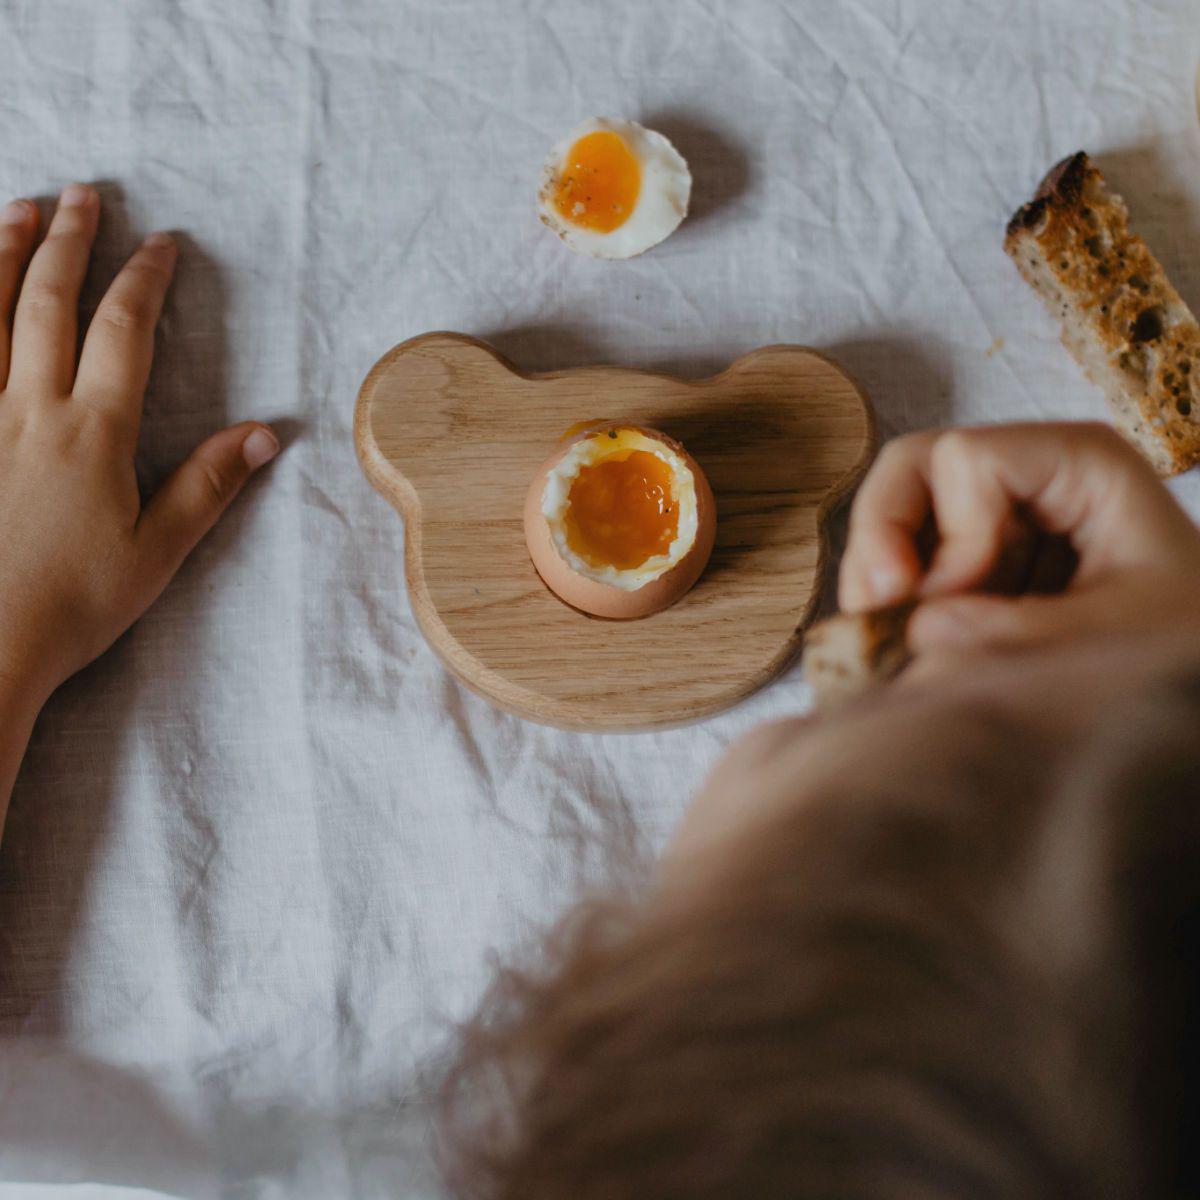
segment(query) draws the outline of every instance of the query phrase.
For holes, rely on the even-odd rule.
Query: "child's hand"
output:
[[[40,704],[59,683],[100,654],[147,609],[252,473],[276,454],[279,446],[268,428],[249,422],[224,430],[203,443],[143,508],[133,468],[143,395],[151,363],[154,331],[177,256],[170,237],[156,233],[143,243],[113,283],[94,317],[77,361],[77,307],[99,216],[99,196],[90,188],[74,184],[65,190],[45,238],[29,263],[38,233],[37,208],[23,200],[0,211],[0,679]]]
[[[1054,424],[992,427],[904,436],[885,447],[855,501],[840,579],[840,604],[849,611],[879,607],[913,597],[921,601],[909,625],[909,642],[916,655],[933,649],[1026,645],[1065,637],[1200,622],[1200,533],[1140,456],[1105,425]],[[1061,594],[1006,597],[980,593],[1020,530],[1031,523],[1046,534],[1066,535],[1079,559],[1077,567]],[[918,550],[918,536],[933,518],[938,542],[927,572]]]

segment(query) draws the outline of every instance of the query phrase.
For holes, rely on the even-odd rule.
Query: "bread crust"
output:
[[[1003,246],[1025,278],[1063,325],[1062,340],[1091,380],[1106,391],[1118,429],[1165,475],[1178,473],[1200,462],[1200,326],[1141,237],[1129,230],[1127,207],[1111,190],[1086,153],[1081,151],[1052,166],[1029,202],[1021,206],[1008,222]]]
[[[911,661],[906,636],[908,622],[915,605],[908,602],[892,607],[853,614],[838,614],[816,624],[806,634],[804,648],[804,673],[813,691],[814,705],[823,712],[835,708],[897,675]]]

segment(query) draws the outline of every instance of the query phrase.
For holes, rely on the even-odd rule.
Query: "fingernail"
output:
[[[59,202],[60,207],[81,207],[89,203],[95,195],[94,190],[86,185],[78,183],[72,183],[65,188],[61,194]]]
[[[243,453],[244,459],[251,470],[256,470],[272,460],[279,452],[280,447],[276,438],[266,430],[259,428],[250,433],[243,444]]]
[[[907,582],[900,571],[889,565],[878,565],[869,569],[867,576],[867,584],[873,605],[881,606],[903,598]]]
[[[27,200],[18,199],[10,202],[0,211],[0,224],[7,225],[14,225],[27,223],[30,217],[33,205]]]
[[[164,231],[158,231],[152,233],[145,238],[143,244],[145,247],[154,249],[161,248],[168,248],[176,246],[174,240],[170,234]]]

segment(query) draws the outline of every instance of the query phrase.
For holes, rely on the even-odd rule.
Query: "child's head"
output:
[[[778,726],[754,736],[720,767],[646,897],[584,906],[560,926],[538,971],[502,974],[480,1016],[469,1028],[447,1095],[452,1174],[462,1194],[525,1200],[732,1197],[1129,1195],[1163,1179],[1173,1155],[1161,1113],[1179,1101],[1177,1064],[1186,981],[1169,971],[1181,949],[1166,932],[1187,908],[1200,815],[1200,669],[1179,676],[1175,649],[1095,650],[1006,664],[933,688],[900,688],[826,726]]]

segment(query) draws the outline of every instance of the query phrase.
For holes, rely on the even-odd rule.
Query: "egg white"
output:
[[[596,117],[581,123],[554,146],[544,166],[538,200],[539,216],[573,251],[596,258],[621,259],[637,256],[666,238],[677,228],[687,214],[692,181],[687,163],[667,138],[634,122]],[[564,219],[554,206],[554,196],[569,150],[580,138],[599,130],[615,132],[622,138],[641,166],[640,190],[631,215],[617,229],[603,232],[581,228]]]
[[[554,546],[568,566],[585,577],[628,591],[633,591],[658,578],[677,565],[694,545],[698,529],[697,503],[694,476],[684,460],[667,445],[634,429],[618,428],[614,439],[607,429],[575,442],[548,472],[541,499],[541,511],[548,524]],[[667,464],[672,476],[673,498],[678,507],[677,534],[664,554],[651,557],[635,568],[619,569],[611,565],[596,567],[581,558],[569,545],[565,521],[571,487],[582,468],[634,450],[648,451]]]

